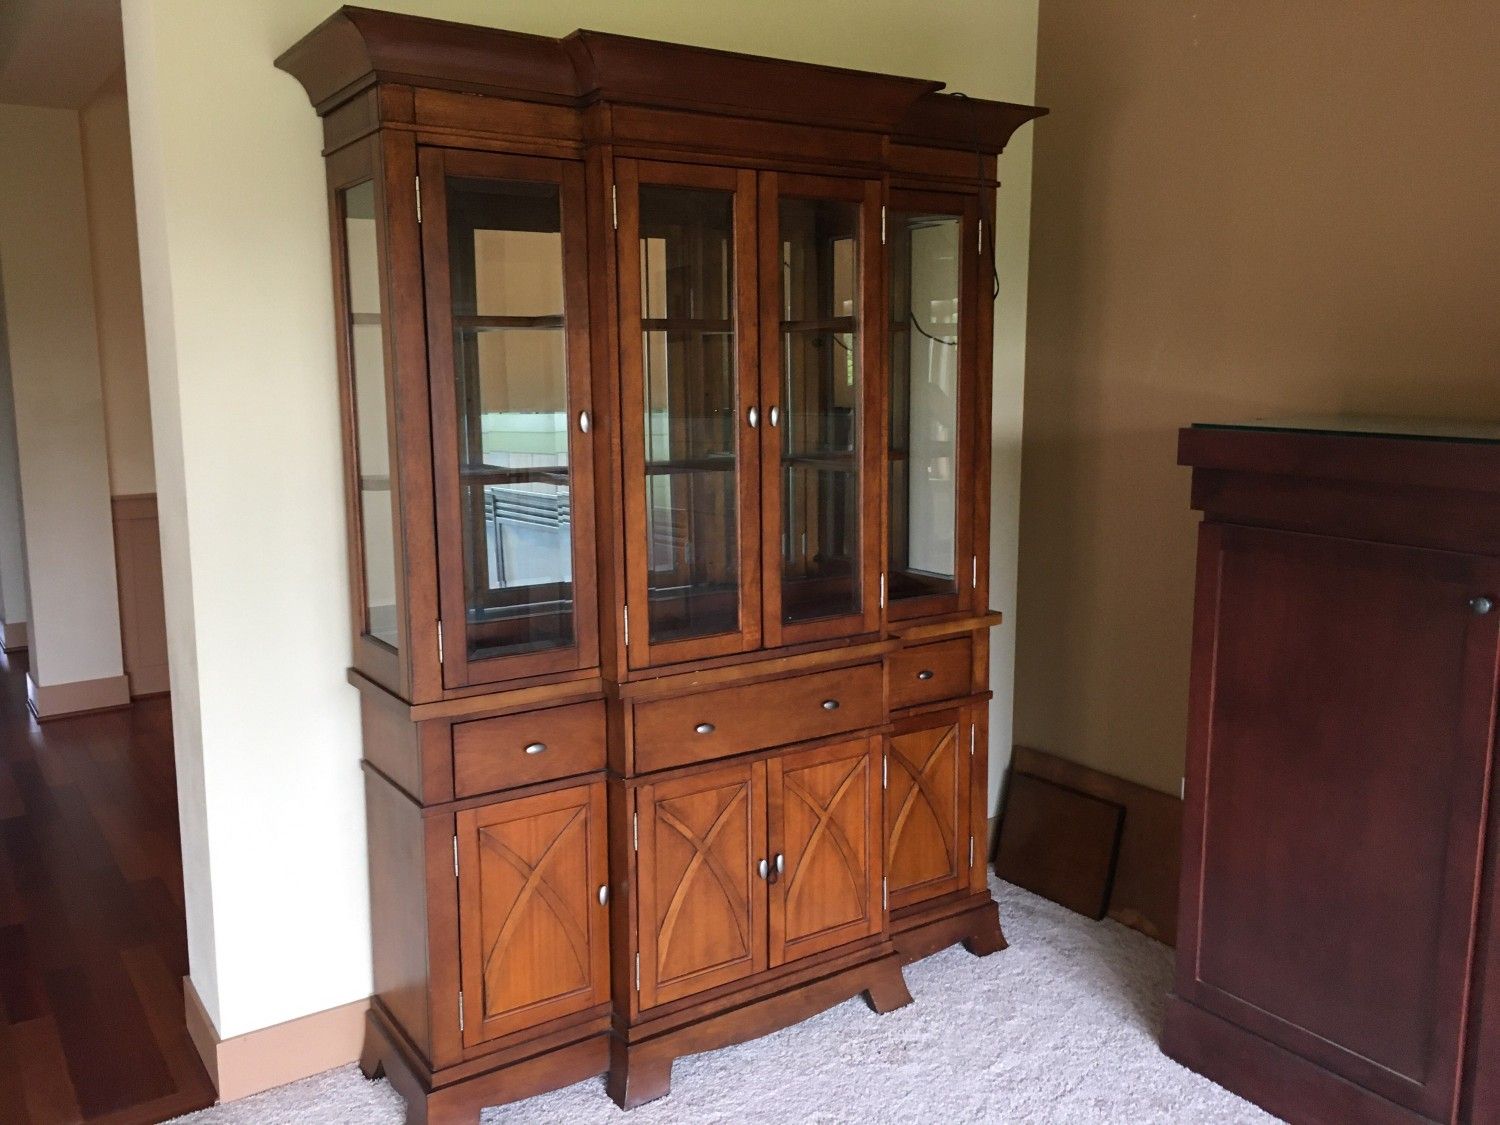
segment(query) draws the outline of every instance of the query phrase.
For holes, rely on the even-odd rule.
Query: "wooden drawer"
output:
[[[888,659],[890,706],[892,710],[945,699],[969,695],[972,691],[972,639],[968,636],[922,645],[896,653]]]
[[[636,704],[634,716],[636,770],[647,772],[877,725],[885,720],[880,665],[871,664],[766,682],[724,688],[691,695]]]
[[[604,702],[594,701],[455,724],[453,728],[454,795],[462,797],[604,769],[606,744]]]

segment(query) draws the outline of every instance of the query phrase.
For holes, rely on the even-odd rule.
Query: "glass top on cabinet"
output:
[[[1500,443],[1500,422],[1491,422],[1411,417],[1348,414],[1344,415],[1293,415],[1230,423],[1194,423],[1192,428],[1211,430],[1239,430],[1306,433],[1333,436],[1358,436],[1413,440],[1483,443]]]

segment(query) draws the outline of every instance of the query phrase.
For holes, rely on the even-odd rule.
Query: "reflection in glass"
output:
[[[649,619],[652,643],[738,631],[738,600],[736,339],[734,323],[733,196],[726,192],[645,186],[640,189],[640,247]]]
[[[395,649],[397,643],[395,540],[390,475],[387,406],[373,182],[368,181],[340,191],[343,218],[351,369],[354,396],[355,444],[359,481],[359,519],[365,603],[363,633]]]
[[[449,178],[447,192],[460,492],[462,512],[468,656],[472,660],[564,646],[573,643],[573,574],[566,345],[560,202],[558,185]]]
[[[781,341],[782,610],[785,623],[857,613],[860,608],[859,564],[859,407],[860,393],[858,299],[858,205],[841,201],[785,199],[780,203]]]
[[[955,559],[960,270],[960,216],[939,214],[891,214],[889,223],[890,387],[889,596],[891,600],[956,592]]]

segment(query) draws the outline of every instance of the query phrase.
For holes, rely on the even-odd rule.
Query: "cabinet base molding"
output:
[[[903,965],[922,959],[953,944],[962,943],[971,954],[982,957],[1008,948],[999,919],[998,905],[988,891],[981,894],[969,896],[934,907],[925,904],[891,920],[891,941]]]
[[[549,1043],[539,1052],[535,1041],[442,1071],[433,1072],[411,1056],[377,1007],[368,1012],[365,1041],[358,1065],[367,1079],[386,1077],[405,1102],[408,1125],[477,1125],[481,1111],[561,1088],[604,1072],[610,1063],[609,1032],[597,1020],[573,1029],[582,1037],[566,1039],[560,1044]]]
[[[1349,1082],[1280,1047],[1173,995],[1168,997],[1161,1047],[1165,1055],[1279,1117],[1291,1121],[1346,1121],[1372,1125],[1415,1125],[1431,1120]]]
[[[610,1098],[626,1110],[667,1095],[670,1091],[672,1065],[677,1058],[738,1044],[799,1022],[862,993],[872,1010],[881,1015],[909,1004],[912,999],[901,972],[901,960],[895,953],[888,953],[810,982],[803,982],[711,1016],[644,1038],[628,1041],[630,1030],[618,1031],[611,1042],[607,1087]]]

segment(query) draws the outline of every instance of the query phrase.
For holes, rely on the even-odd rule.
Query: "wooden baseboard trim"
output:
[[[124,675],[53,685],[39,685],[29,673],[27,678],[28,704],[38,722],[127,707],[130,702],[130,687],[128,678]]]
[[[0,651],[7,653],[22,651],[28,648],[29,640],[28,623],[23,621],[7,622],[0,620]]]
[[[363,1042],[368,998],[227,1039],[220,1039],[199,998],[190,978],[183,978],[186,1027],[215,1086],[220,1103],[236,1100],[358,1060]]]
[[[1015,746],[1010,768],[1125,807],[1125,814],[1107,916],[1168,944],[1175,944],[1177,922],[1182,816],[1182,801],[1177,797],[1029,747]]]

